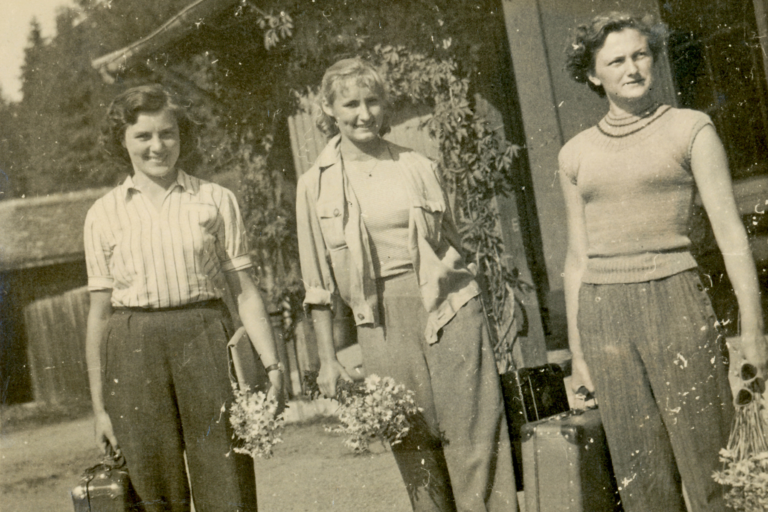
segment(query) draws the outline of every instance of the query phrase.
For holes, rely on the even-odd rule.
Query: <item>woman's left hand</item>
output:
[[[755,366],[758,370],[759,374],[764,377],[768,376],[768,341],[765,336],[760,333],[744,333],[738,339],[736,343],[736,348],[743,358],[749,363]]]

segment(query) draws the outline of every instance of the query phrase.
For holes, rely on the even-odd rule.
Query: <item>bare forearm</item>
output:
[[[268,313],[259,293],[256,291],[252,296],[238,300],[238,308],[240,317],[248,335],[264,366],[268,367],[278,362],[278,356],[271,324]]]
[[[564,272],[564,289],[565,293],[569,348],[572,356],[571,381],[572,389],[577,393],[584,393],[585,387],[587,393],[595,391],[595,387],[591,378],[591,373],[584,358],[577,319],[579,312],[579,293],[586,264],[586,257],[580,252],[567,254]]]
[[[738,300],[740,321],[740,335],[733,345],[737,353],[747,361],[756,366],[763,375],[768,375],[768,345],[763,335],[764,323],[760,301],[760,291],[754,262],[743,227],[740,225],[725,237],[720,235],[719,240],[725,240],[723,247],[728,248],[722,251],[727,271]]]
[[[347,381],[352,380],[345,369],[340,363],[337,358],[333,340],[333,317],[332,312],[329,306],[313,306],[311,313],[315,333],[318,345],[319,358],[321,364],[317,381],[319,387],[322,393],[327,397],[334,397],[336,392],[336,384],[339,378]]]
[[[580,337],[578,329],[577,321],[579,305],[579,292],[584,269],[584,262],[580,261],[580,258],[573,256],[567,256],[564,271],[564,288],[569,346],[572,355],[578,357],[582,357],[582,351]]]
[[[239,316],[254,347],[265,367],[273,365],[278,362],[277,350],[268,312],[262,297],[248,270],[239,270],[225,273],[230,291],[236,302]]]
[[[736,234],[732,234],[737,240],[731,243],[732,251],[723,251],[724,261],[729,278],[736,294],[739,306],[740,328],[742,334],[754,334],[759,335],[763,334],[764,323],[760,300],[760,289],[754,260],[750,251],[745,233],[742,238]]]
[[[101,347],[104,342],[109,320],[112,314],[111,305],[107,304],[110,296],[102,297],[91,293],[91,303],[87,321],[86,336],[86,359],[92,404],[95,413],[104,412],[104,406],[102,384],[102,372]]]
[[[760,293],[755,266],[746,234],[732,190],[732,183],[724,147],[712,126],[705,126],[696,137],[691,153],[691,167],[701,199],[710,221],[718,245],[724,258],[727,272],[736,293],[739,305],[742,335],[762,336],[763,321],[760,303]]]
[[[318,353],[322,364],[336,361],[336,353],[333,341],[333,316],[330,307],[326,306],[313,306],[311,310],[311,315],[314,330],[318,346]]]
[[[101,366],[101,358],[100,354],[101,350],[101,334],[96,332],[92,334],[89,332],[86,339],[86,361],[88,369],[88,373],[92,405],[95,412],[104,411],[102,387]]]

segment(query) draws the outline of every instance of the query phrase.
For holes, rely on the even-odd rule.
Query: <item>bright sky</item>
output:
[[[58,6],[74,5],[71,0],[1,0],[0,5],[0,86],[2,90],[3,97],[8,100],[17,101],[21,99],[19,79],[24,58],[24,49],[27,45],[27,40],[30,30],[30,22],[35,16],[41,25],[42,34],[44,38],[49,39],[55,34],[55,17]]]

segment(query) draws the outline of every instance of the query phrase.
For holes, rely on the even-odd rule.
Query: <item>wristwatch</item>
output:
[[[279,362],[270,365],[265,368],[265,372],[268,374],[272,372],[273,371],[278,371],[282,373],[283,373],[284,370],[282,364]]]

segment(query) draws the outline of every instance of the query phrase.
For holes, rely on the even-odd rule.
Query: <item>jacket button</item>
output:
[[[698,282],[697,287],[699,291],[703,291],[704,288],[702,284],[699,283]]]
[[[360,313],[357,315],[358,319],[363,320],[365,318],[364,314]]]
[[[341,216],[340,215],[340,211],[339,209],[335,209],[333,213],[335,217]]]

